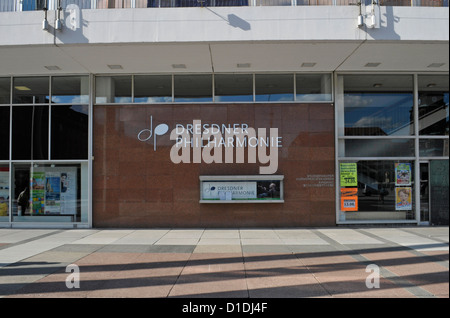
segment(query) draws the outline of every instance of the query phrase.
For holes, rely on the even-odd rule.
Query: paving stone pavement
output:
[[[0,297],[7,298],[221,298],[227,299],[262,298],[449,298],[449,227],[336,227],[335,228],[197,229],[0,229]]]

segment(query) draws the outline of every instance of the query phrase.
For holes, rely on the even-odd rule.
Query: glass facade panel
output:
[[[345,139],[345,157],[414,157],[414,139]]]
[[[0,78],[0,104],[9,104],[10,102],[10,78]]]
[[[88,132],[88,105],[73,105],[71,106],[53,106],[51,112],[51,159],[88,159],[88,143],[89,139]]]
[[[413,85],[412,76],[408,75],[350,75],[344,77],[344,109],[345,131],[345,136],[405,136],[414,134],[413,118],[414,120],[413,109],[414,102],[413,93]]]
[[[248,6],[248,0],[136,0],[136,8],[147,7],[196,7],[229,6]]]
[[[208,74],[204,75],[174,75],[174,102],[212,102],[212,75]]]
[[[271,102],[294,101],[294,85],[293,74],[256,74],[255,77],[255,101],[262,102]]]
[[[68,104],[79,103],[89,103],[89,76],[69,76],[65,77],[52,77],[52,97],[51,99],[52,103],[64,103]]]
[[[14,106],[12,116],[12,160],[31,160],[48,159],[48,152],[49,108],[48,106]]]
[[[411,220],[415,218],[414,183],[414,162],[397,160],[393,161],[387,160],[362,160],[355,162],[350,162],[355,164],[353,172],[355,179],[355,185],[342,187],[342,180],[341,183],[341,212],[345,212],[345,220]],[[341,179],[348,166],[349,162],[341,162],[340,170],[341,172]],[[347,200],[355,200],[351,207],[343,203]]]
[[[418,75],[419,99],[418,103],[419,107],[419,131],[420,135],[449,135],[449,80],[448,76],[440,75]]]
[[[421,139],[419,142],[419,155],[422,157],[436,157],[449,156],[449,140],[447,139]]]
[[[95,103],[132,103],[132,76],[106,76],[104,77],[96,77],[96,96]]]
[[[296,74],[296,100],[305,102],[314,101],[332,101],[332,83],[330,74]]]
[[[28,164],[13,164],[13,182],[14,186],[13,190],[13,221],[24,222],[78,222],[87,220],[87,164],[41,164],[37,163],[32,165]]]
[[[49,103],[49,77],[19,77],[13,79],[13,103],[22,104]]]
[[[151,103],[172,102],[172,75],[154,75],[152,76],[140,75],[134,77],[134,102]]]
[[[253,75],[249,74],[219,74],[214,76],[215,94],[215,102],[253,102]]]
[[[9,159],[10,127],[10,107],[8,106],[0,106],[0,160],[7,160]]]

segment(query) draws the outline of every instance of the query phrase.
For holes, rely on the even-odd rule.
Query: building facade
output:
[[[0,227],[58,227],[62,228],[121,227],[299,227],[359,224],[400,224],[433,225],[448,224],[449,206],[448,170],[449,156],[449,16],[447,0],[370,1],[334,0],[60,0],[0,0]]]

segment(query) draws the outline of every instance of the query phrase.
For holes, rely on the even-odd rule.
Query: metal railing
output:
[[[42,10],[47,7],[50,10],[56,10],[60,5],[63,9],[72,4],[76,5],[81,9],[137,8],[187,7],[214,7],[237,6],[317,6],[322,5],[326,6],[355,5],[357,2],[362,1],[367,4],[371,4],[371,0],[0,0],[0,12],[25,11]],[[439,7],[448,7],[448,0],[378,0],[381,6],[416,6]]]

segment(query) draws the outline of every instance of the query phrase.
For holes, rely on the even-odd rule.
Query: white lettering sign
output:
[[[256,163],[257,159],[264,166],[260,166],[260,174],[274,174],[278,168],[278,148],[282,148],[282,137],[278,136],[278,128],[269,128],[269,135],[266,128],[253,128],[244,123],[226,124],[202,124],[201,120],[193,120],[193,124],[176,124],[174,129],[170,133],[170,139],[176,142],[171,148],[170,155],[171,161],[176,164],[183,163],[245,163],[245,149],[247,149],[247,163]],[[153,131],[153,118],[151,115],[150,120],[150,128],[141,130],[137,136],[138,140],[145,142],[149,140],[153,137],[154,151],[157,149],[156,142],[156,136],[162,136],[170,130],[168,124],[159,124]]]

